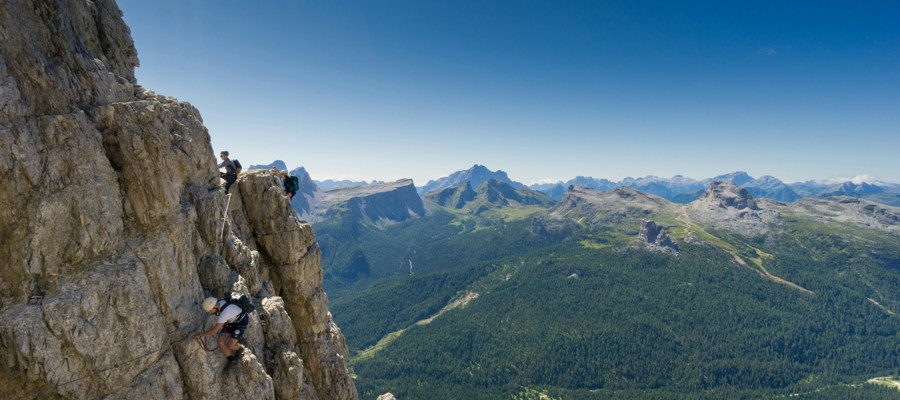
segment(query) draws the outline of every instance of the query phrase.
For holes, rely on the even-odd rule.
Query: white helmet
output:
[[[216,298],[212,297],[208,297],[203,300],[202,305],[202,309],[207,312],[211,312],[215,306],[218,300]]]

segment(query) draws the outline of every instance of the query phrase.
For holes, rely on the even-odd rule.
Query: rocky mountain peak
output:
[[[258,164],[250,165],[249,167],[245,167],[245,170],[268,169],[275,168],[279,170],[286,170],[288,169],[284,161],[280,160],[276,160],[269,164]]]
[[[724,181],[729,182],[737,186],[741,186],[753,181],[755,180],[747,172],[741,171],[736,171],[734,172],[717,176],[710,180],[711,182],[720,181]]]
[[[884,192],[884,189],[876,185],[863,182],[857,184],[851,181],[847,181],[833,187],[829,192],[822,195],[823,197],[832,196],[839,196],[844,195],[855,196],[867,194],[875,194]]]
[[[693,218],[729,230],[745,234],[758,234],[768,231],[771,227],[781,224],[781,213],[773,208],[776,203],[765,199],[757,202],[746,188],[741,188],[729,182],[721,181],[713,181],[707,188],[700,198],[688,204],[685,210]],[[766,205],[766,207],[760,207],[760,203]]]
[[[750,194],[748,190],[739,187],[735,184],[725,181],[713,181],[709,185],[704,193],[699,200],[706,203],[714,204],[721,208],[733,208],[739,210],[749,209],[750,210],[760,210],[756,202]]]
[[[756,179],[753,182],[749,182],[757,186],[765,186],[784,185],[784,182],[777,178],[773,176],[769,175],[765,175]]]
[[[511,180],[505,171],[499,170],[495,172],[490,170],[483,165],[475,164],[469,169],[455,172],[448,176],[435,180],[430,181],[418,190],[423,194],[443,189],[457,185],[464,182],[469,182],[473,187],[477,187],[486,181],[493,179],[499,180],[508,183],[517,190],[526,186],[522,184]]]
[[[5,360],[0,372],[5,398],[26,399],[63,398],[159,398],[358,399],[347,365],[347,348],[340,331],[331,319],[322,286],[321,254],[310,225],[298,221],[275,177],[268,171],[247,171],[231,188],[230,198],[222,189],[210,138],[195,107],[142,89],[135,81],[136,52],[119,8],[110,0],[59,2],[42,0],[0,1],[0,137],[0,173],[6,178],[0,189],[0,255],[5,263],[0,272],[0,345]],[[230,291],[248,295],[257,306],[243,340],[245,351],[237,367],[227,369],[223,355],[204,351],[190,336],[214,326],[215,318],[203,312],[199,305],[205,296],[223,297]]]

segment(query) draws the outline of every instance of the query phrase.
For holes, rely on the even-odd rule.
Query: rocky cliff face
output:
[[[346,365],[346,344],[327,311],[318,246],[310,226],[298,221],[275,178],[265,171],[242,174],[229,201],[220,188],[215,156],[198,111],[188,104],[154,94],[137,85],[133,73],[138,58],[118,7],[110,0],[69,1],[15,0],[0,2],[0,174],[5,178],[0,191],[0,257],[6,263],[0,271],[0,378],[5,398],[136,398],[357,399]],[[222,354],[206,352],[187,337],[215,323],[198,306],[204,296],[221,296],[231,289],[251,295],[258,308],[243,342],[247,349],[242,360],[226,369]]]

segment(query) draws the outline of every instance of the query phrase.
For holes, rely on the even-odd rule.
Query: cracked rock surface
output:
[[[198,110],[189,104],[145,90],[134,80],[137,53],[117,5],[111,0],[80,1],[12,0],[0,2],[0,177],[0,258],[6,263],[0,270],[0,381],[8,398],[141,399],[153,398],[358,399],[347,365],[347,348],[339,329],[331,320],[322,286],[320,254],[311,226],[298,220],[274,177],[265,171],[242,174],[230,199],[223,193],[209,136]],[[221,353],[204,351],[189,335],[210,328],[215,321],[198,306],[204,296],[224,296],[229,290],[249,294],[258,308],[242,343],[247,349],[240,360],[228,367]]]

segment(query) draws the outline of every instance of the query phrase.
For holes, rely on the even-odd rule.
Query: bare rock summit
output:
[[[770,227],[781,223],[781,215],[776,206],[778,203],[765,199],[758,201],[751,196],[748,190],[726,181],[713,181],[707,188],[701,197],[687,205],[685,212],[698,221],[739,233],[750,235],[758,234],[768,231]]]
[[[714,204],[721,208],[733,208],[739,210],[749,209],[750,210],[759,210],[757,203],[750,194],[748,190],[726,181],[715,181],[710,183],[706,190],[699,200],[710,204]]]

